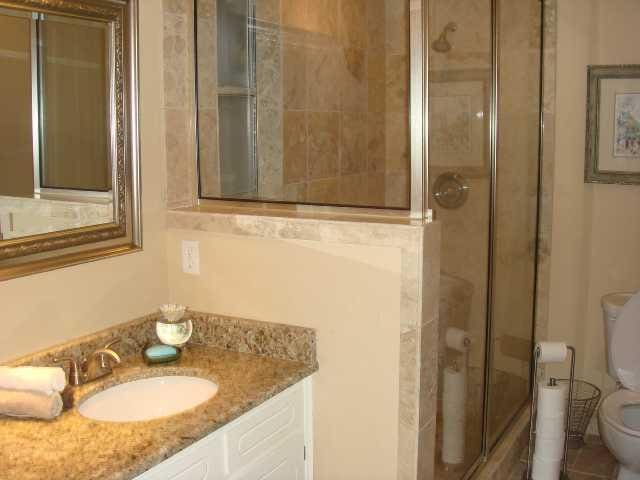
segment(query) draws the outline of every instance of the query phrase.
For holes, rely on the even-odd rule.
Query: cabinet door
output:
[[[310,398],[305,402],[305,395],[310,396],[310,392],[302,386],[308,383],[300,382],[222,428],[161,463],[139,476],[134,480],[304,480],[306,467],[305,454],[305,435],[311,435],[305,429],[310,428]]]
[[[304,433],[296,433],[291,435],[270,451],[247,466],[231,476],[230,480],[302,480],[305,478],[304,437]]]
[[[221,480],[226,476],[224,443],[221,435],[214,434],[194,444],[172,457],[159,464],[134,479],[136,480]]]
[[[232,473],[244,467],[262,456],[291,435],[304,432],[304,395],[302,383],[298,383],[238,419],[226,428],[224,433],[227,443],[229,468]],[[300,444],[304,446],[304,437]]]

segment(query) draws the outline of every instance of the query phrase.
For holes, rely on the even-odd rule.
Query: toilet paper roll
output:
[[[558,418],[547,418],[539,419],[539,417],[536,421],[536,431],[544,432],[538,435],[544,437],[555,438],[560,437],[564,438],[565,432],[565,421],[558,421]]]
[[[565,439],[564,436],[558,436],[551,438],[546,438],[536,434],[535,447],[535,455],[539,458],[545,460],[554,460],[561,461],[564,455],[564,443]]]
[[[446,329],[445,341],[446,345],[450,348],[456,350],[460,352],[466,352],[470,345],[470,339],[466,331],[457,328],[451,327]]]
[[[449,464],[459,464],[464,461],[465,445],[466,409],[467,369],[455,370],[450,367],[445,367],[443,377],[443,429],[442,452],[442,462]]]
[[[564,421],[567,404],[567,398],[566,387],[563,385],[550,386],[543,382],[538,383],[537,406],[537,421],[540,421],[544,419],[559,419],[561,423]]]
[[[549,460],[541,458],[534,454],[532,465],[532,480],[555,480],[559,479],[562,466],[562,460]]]
[[[541,383],[538,385],[536,427],[535,426],[536,435],[534,451],[536,456],[540,461],[544,461],[544,465],[540,467],[539,478],[550,479],[557,479],[559,476],[542,476],[550,468],[548,462],[560,462],[564,456],[565,435],[566,387],[562,385],[556,385],[552,386]]]
[[[567,355],[567,345],[563,342],[539,342],[536,347],[540,351],[538,358],[539,363],[549,363],[562,362],[566,359]]]

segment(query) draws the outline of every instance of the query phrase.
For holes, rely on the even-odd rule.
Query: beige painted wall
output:
[[[587,64],[640,64],[640,51],[636,48],[640,37],[637,28],[640,11],[637,0],[558,0],[558,42],[556,154],[550,296],[549,339],[564,340],[577,347],[577,376],[604,388],[604,394],[614,390],[614,381],[606,374],[605,344],[600,301],[602,294],[615,291],[640,289],[640,186],[593,185],[583,183],[585,131],[586,68]],[[554,368],[551,373],[557,373],[560,369]]]
[[[140,1],[141,129],[141,142],[143,194],[144,248],[143,252],[7,281],[0,283],[0,321],[3,325],[0,340],[0,361],[7,359],[146,314],[165,300],[167,293],[164,222],[164,207],[161,198],[161,187],[164,183],[162,142],[157,142],[162,128],[160,108],[162,85],[157,79],[162,78],[161,63],[162,34],[161,1]]]
[[[168,243],[170,296],[194,309],[281,323],[317,328],[319,371],[314,378],[315,478],[319,480],[384,480],[396,478],[398,435],[398,369],[400,326],[400,249],[396,248],[245,237],[170,229]],[[195,276],[181,273],[180,240],[200,241],[201,275]]]

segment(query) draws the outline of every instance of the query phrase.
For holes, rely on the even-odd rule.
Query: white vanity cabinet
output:
[[[311,379],[306,378],[213,433],[166,460],[139,476],[134,480],[312,480]]]

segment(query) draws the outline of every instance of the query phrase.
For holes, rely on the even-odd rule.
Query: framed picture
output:
[[[586,143],[585,183],[630,184],[640,184],[640,65],[588,66],[588,89]]]

